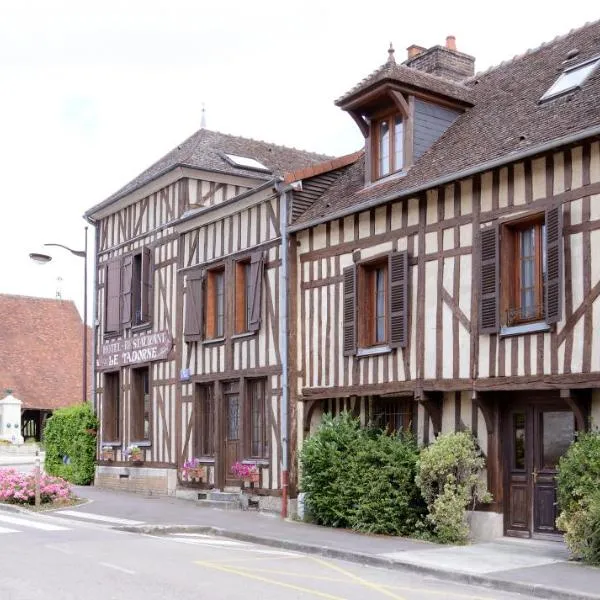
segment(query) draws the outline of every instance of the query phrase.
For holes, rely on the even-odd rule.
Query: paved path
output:
[[[282,520],[276,515],[252,512],[231,511],[203,508],[192,502],[173,498],[162,498],[91,488],[76,488],[79,495],[91,499],[88,504],[63,512],[64,516],[84,521],[121,520],[143,523],[124,527],[141,532],[170,534],[193,533],[207,534],[216,533],[226,538],[244,542],[256,542],[286,550],[297,550],[313,554],[440,577],[456,581],[492,586],[501,591],[533,594],[538,597],[576,600],[600,597],[600,570],[568,561],[568,552],[562,543],[515,540],[506,538],[490,543],[459,547],[442,546],[414,540],[384,536],[368,535]],[[60,519],[61,510],[54,515]]]

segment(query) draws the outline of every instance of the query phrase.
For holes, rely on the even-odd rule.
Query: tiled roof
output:
[[[363,150],[356,152],[319,163],[309,167],[288,173],[284,177],[284,181],[288,183],[312,177],[350,165],[357,161],[363,153]]]
[[[72,301],[9,295],[0,295],[0,396],[4,397],[4,390],[11,389],[14,396],[23,402],[23,408],[53,409],[78,403],[82,398],[82,321],[76,308]],[[88,354],[89,360],[88,379],[91,383],[92,353],[92,330],[88,328]]]
[[[528,150],[595,127],[600,127],[600,67],[585,81],[582,88],[539,104],[540,98],[566,66],[572,66],[600,54],[600,20],[580,28],[485,72],[476,75],[465,83],[472,91],[471,95],[474,105],[461,115],[402,178],[389,178],[366,188],[362,179],[364,160],[356,164],[298,219],[298,223],[305,223],[357,207],[367,203],[394,196],[415,188],[426,186],[429,182],[474,168],[491,161],[506,158]],[[567,55],[574,49],[578,50],[577,56],[566,63]]]
[[[97,210],[132,192],[178,166],[183,166],[237,176],[254,178],[261,181],[329,159],[330,156],[277,145],[262,141],[244,138],[204,129],[200,129],[107,199],[87,211],[85,215],[92,215]],[[266,166],[270,173],[237,167],[225,158],[224,154],[236,155],[254,159]]]
[[[393,62],[388,61],[360,82],[344,95],[335,101],[336,105],[343,106],[355,97],[382,82],[387,81],[438,94],[447,98],[470,104],[472,103],[471,90],[463,84]]]

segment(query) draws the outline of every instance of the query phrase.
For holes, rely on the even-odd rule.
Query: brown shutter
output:
[[[143,249],[142,256],[142,298],[141,307],[142,313],[141,318],[141,322],[150,322],[152,317],[153,295],[153,279],[154,271],[152,263],[152,249],[147,247]]]
[[[343,292],[344,296],[343,311],[343,349],[345,357],[356,353],[356,266],[352,265],[343,269]]]
[[[202,338],[203,330],[203,302],[204,298],[203,273],[200,271],[195,271],[188,274],[186,286],[186,305],[184,329],[185,341],[196,341]]]
[[[109,262],[106,266],[106,270],[105,309],[105,332],[110,333],[114,333],[120,331],[120,305],[121,259],[118,258]]]
[[[131,326],[132,298],[132,285],[133,263],[133,255],[129,255],[125,257],[124,256],[121,271],[121,324],[125,327]]]
[[[408,253],[405,251],[391,253],[389,259],[390,308],[390,345],[393,347],[406,347],[408,338]]]
[[[489,334],[498,332],[498,310],[499,288],[499,249],[498,228],[494,226],[480,231],[481,254],[480,277],[480,333]]]
[[[259,331],[261,323],[261,307],[262,285],[264,266],[264,260],[262,251],[252,254],[250,273],[251,280],[250,293],[250,298],[248,299],[250,303],[248,331]]]
[[[562,205],[546,210],[546,265],[547,267],[544,298],[545,302],[545,319],[548,324],[556,323],[561,320],[562,310],[562,295],[563,283],[562,252],[563,222]]]

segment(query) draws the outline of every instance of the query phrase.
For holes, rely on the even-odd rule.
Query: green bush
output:
[[[86,403],[56,410],[46,423],[44,431],[44,440],[46,452],[45,461],[45,471],[52,475],[59,476],[75,484],[82,485],[87,485],[93,481],[94,475],[96,448],[96,431],[99,425],[90,404]]]
[[[429,511],[427,519],[433,527],[437,539],[444,543],[467,543],[469,529],[466,519],[466,510],[469,505],[474,506],[476,502],[488,502],[491,498],[482,479],[482,472],[485,466],[485,461],[471,432],[457,432],[438,436],[433,443],[422,451],[418,462],[416,482],[420,489]]]
[[[557,492],[560,514],[557,520],[557,527],[565,532],[565,541],[574,556],[592,564],[600,564],[600,432],[581,433],[559,462],[557,480]]]
[[[346,412],[335,418],[326,415],[318,431],[305,442],[300,458],[302,467],[302,488],[306,494],[305,506],[308,513],[319,524],[337,527],[348,527],[360,531],[401,535],[408,535],[415,532],[422,523],[425,507],[417,487],[414,482],[418,452],[417,444],[410,437],[392,435],[370,428],[362,429],[358,420]]]

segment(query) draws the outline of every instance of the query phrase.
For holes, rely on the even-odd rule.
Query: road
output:
[[[0,599],[5,600],[183,600],[223,600],[232,598],[294,600],[321,598],[332,600],[396,599],[401,600],[454,599],[458,600],[515,599],[526,597],[432,579],[410,572],[381,569],[274,549],[227,539],[194,534],[159,537],[115,531],[110,526],[134,522],[95,514],[90,510],[42,515],[0,512]]]

